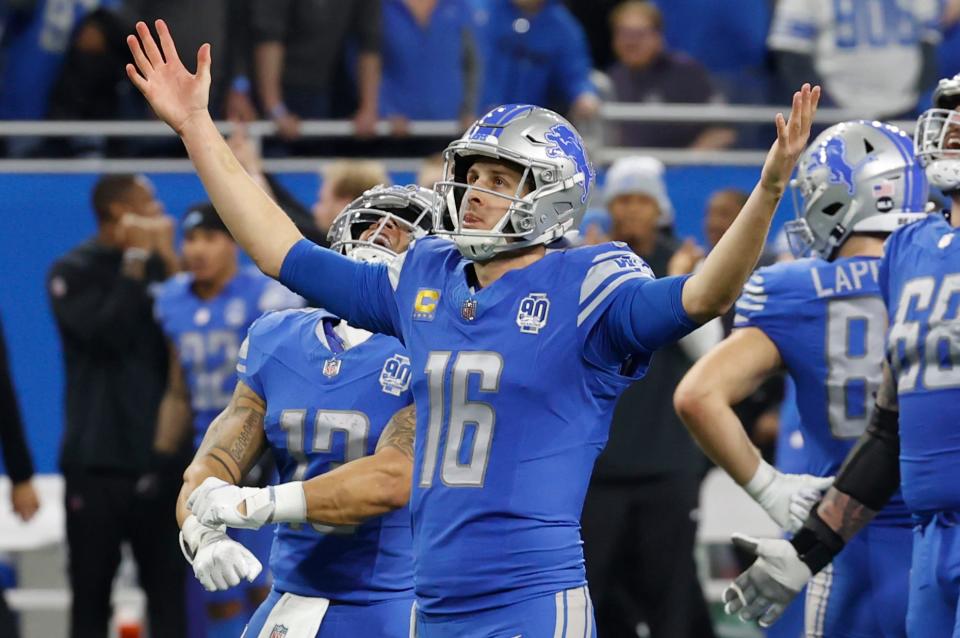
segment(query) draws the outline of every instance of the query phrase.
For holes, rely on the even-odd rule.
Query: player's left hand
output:
[[[187,506],[202,524],[212,527],[223,525],[240,528],[258,529],[268,521],[270,512],[253,512],[254,516],[242,515],[238,508],[250,496],[262,490],[258,488],[239,487],[214,477],[208,477],[192,492],[187,501]]]
[[[757,556],[757,560],[725,589],[723,596],[725,613],[730,614],[739,613],[740,618],[745,621],[757,619],[760,627],[768,627],[778,619],[785,609],[812,577],[809,567],[801,560],[792,544],[783,539],[756,539],[740,534],[733,534],[732,539],[734,545]]]
[[[813,121],[821,93],[820,87],[805,84],[793,96],[792,109],[788,120],[784,120],[783,113],[776,114],[777,139],[768,154],[762,169],[760,184],[763,189],[779,198],[785,190],[796,161],[807,145]]]
[[[765,462],[761,462],[753,478],[744,488],[748,493],[782,529],[791,532],[796,532],[802,527],[812,508],[821,499],[822,495],[833,483],[835,477],[818,477],[806,474],[783,474]]]

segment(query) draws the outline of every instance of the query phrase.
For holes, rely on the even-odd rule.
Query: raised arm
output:
[[[332,525],[354,525],[404,506],[408,503],[412,480],[414,433],[416,420],[415,409],[412,404],[395,413],[381,435],[374,454],[345,464],[333,470],[303,482],[297,481],[257,490],[236,488],[212,479],[207,481],[190,497],[189,506],[198,519],[207,525],[225,524],[231,527],[256,528],[272,523],[314,523]]]
[[[807,143],[820,95],[820,88],[804,84],[801,90],[795,93],[789,120],[784,121],[783,115],[778,113],[776,118],[777,138],[766,158],[759,181],[738,216],[715,248],[709,253],[702,266],[685,284],[682,297],[684,309],[691,318],[701,323],[725,313],[735,302],[746,280],[754,269],[764,246],[773,215],[784,193],[795,164]]]
[[[197,74],[191,74],[182,64],[167,26],[161,19],[155,23],[160,42],[159,48],[144,21],[136,23],[137,36],[129,35],[127,41],[135,62],[126,66],[127,75],[145,97],[158,116],[180,136],[212,202],[233,236],[250,255],[264,273],[277,278],[284,259],[290,248],[303,237],[291,220],[264,192],[244,170],[217,129],[208,111],[211,57],[210,44],[203,44],[197,55]]]
[[[748,437],[733,407],[754,392],[766,378],[782,368],[782,359],[774,343],[759,328],[749,327],[736,331],[696,363],[679,384],[674,396],[676,410],[693,437],[708,456],[721,467],[759,503],[776,523],[786,530],[795,531],[801,527],[807,515],[831,480],[805,475],[782,474],[766,463]]]

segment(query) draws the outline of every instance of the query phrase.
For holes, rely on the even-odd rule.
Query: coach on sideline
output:
[[[129,541],[137,564],[140,583],[147,596],[150,638],[181,638],[186,634],[183,561],[178,547],[174,510],[177,482],[165,490],[162,482],[141,480],[152,472],[151,452],[158,407],[165,388],[167,353],[162,334],[153,319],[149,285],[163,280],[176,269],[172,220],[166,217],[149,181],[140,175],[102,176],[92,192],[98,232],[55,262],[47,283],[52,307],[62,342],[66,373],[66,420],[60,462],[65,481],[66,530],[69,553],[69,579],[73,594],[70,627],[70,638],[106,638],[111,611],[110,599],[112,583],[120,562],[122,541]]]

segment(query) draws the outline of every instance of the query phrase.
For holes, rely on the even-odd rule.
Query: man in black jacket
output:
[[[93,202],[99,232],[55,262],[50,272],[47,288],[62,341],[66,373],[66,421],[60,463],[65,479],[66,517],[70,581],[73,592],[70,638],[106,638],[109,618],[111,585],[120,561],[122,541],[129,541],[137,561],[140,583],[147,595],[150,635],[154,638],[179,638],[185,635],[184,576],[173,515],[176,489],[163,489],[163,482],[139,480],[152,472],[151,451],[158,406],[165,387],[167,356],[164,340],[153,319],[150,285],[161,282],[176,269],[172,221],[165,216],[149,182],[143,176],[117,175],[100,178],[94,189]]]

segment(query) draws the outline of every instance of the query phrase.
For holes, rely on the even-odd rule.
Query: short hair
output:
[[[331,192],[337,198],[354,200],[368,190],[380,184],[390,184],[390,179],[382,162],[370,160],[337,160],[326,167],[322,172],[323,179],[330,182]]]
[[[123,200],[129,192],[137,183],[138,176],[133,174],[103,175],[95,184],[92,196],[92,203],[98,223],[103,223],[110,220],[109,208],[111,204]]]
[[[740,189],[731,187],[718,190],[712,193],[709,198],[711,198],[722,195],[728,196],[734,199],[740,209],[745,205],[749,197],[749,193]]]
[[[659,8],[647,0],[626,0],[614,7],[609,16],[609,21],[611,29],[615,28],[620,18],[625,14],[631,11],[637,11],[641,13],[649,20],[656,31],[662,33],[663,31],[663,17]]]

